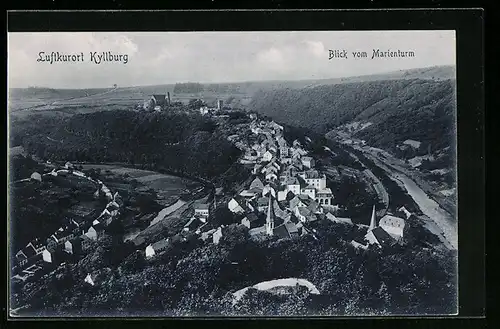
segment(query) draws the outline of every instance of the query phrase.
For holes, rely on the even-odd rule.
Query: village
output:
[[[106,227],[112,223],[120,214],[120,209],[123,204],[120,196],[118,192],[113,193],[101,180],[92,178],[87,176],[82,172],[74,169],[73,163],[67,162],[62,169],[53,169],[50,173],[41,174],[35,171],[26,181],[31,180],[40,182],[50,176],[54,177],[72,175],[89,181],[95,184],[97,188],[94,194],[94,198],[104,197],[108,202],[106,206],[98,216],[94,216],[95,211],[85,213],[74,218],[69,218],[67,223],[45,239],[39,237],[29,243],[15,254],[17,264],[13,268],[14,275],[11,279],[23,282],[41,272],[47,267],[52,268],[71,260],[72,256],[86,253],[89,249],[92,241],[96,241],[103,236]]]
[[[234,223],[246,228],[251,238],[257,241],[270,238],[291,239],[304,235],[310,235],[315,238],[318,233],[310,224],[317,221],[328,221],[345,225],[355,225],[367,230],[363,241],[351,240],[351,245],[357,249],[367,250],[370,244],[380,248],[402,242],[405,229],[405,221],[412,216],[403,206],[398,216],[388,213],[378,220],[374,204],[369,226],[355,223],[349,218],[338,216],[339,210],[342,206],[336,202],[325,173],[316,168],[315,160],[298,140],[294,140],[290,145],[285,139],[282,126],[273,121],[260,119],[256,113],[246,114],[252,123],[238,127],[227,139],[243,152],[238,162],[251,170],[252,178],[239,185],[235,194],[228,194],[220,188],[214,188],[213,198],[205,198],[203,202],[194,202],[192,208],[192,216],[187,219],[179,235],[184,242],[190,234],[207,243],[219,244],[222,237],[227,234],[227,224],[219,224],[215,215],[216,207],[225,207],[232,213],[235,219]],[[122,201],[118,192],[113,193],[102,181],[88,177],[82,172],[74,169],[72,164],[68,162],[63,168],[41,175],[35,171],[28,180],[40,181],[49,175],[74,175],[92,182],[96,185],[95,197],[104,196],[109,204],[97,215],[82,216],[80,220],[70,219],[67,224],[45,239],[41,237],[31,242],[15,254],[17,263],[12,270],[15,274],[12,279],[23,282],[45,268],[51,269],[70,260],[72,256],[85,255],[91,243],[98,242],[106,233],[107,226],[119,217]],[[145,255],[146,259],[151,259],[163,253],[172,241],[172,237],[166,237],[154,242],[136,243],[136,247]],[[155,111],[162,111],[163,106],[170,104],[170,95],[153,95],[151,102]],[[218,100],[215,107],[204,106],[199,109],[200,115],[216,117],[223,107],[222,100]],[[84,280],[94,286],[93,276],[90,272]]]
[[[243,154],[238,163],[251,168],[252,178],[244,185],[239,187],[235,195],[224,195],[220,188],[215,189],[214,197],[210,203],[194,203],[194,214],[184,226],[183,233],[191,232],[207,243],[218,244],[225,233],[225,224],[214,227],[213,212],[219,205],[216,199],[227,200],[223,205],[232,212],[237,219],[235,223],[246,227],[252,239],[259,240],[271,237],[286,239],[310,234],[315,238],[316,230],[309,225],[317,220],[325,220],[346,225],[356,225],[367,230],[363,241],[351,241],[352,247],[367,250],[369,245],[376,245],[380,248],[402,242],[405,229],[405,221],[413,215],[402,206],[396,215],[388,213],[377,220],[375,205],[374,204],[369,225],[353,224],[352,219],[338,216],[338,209],[343,206],[336,203],[332,191],[327,185],[326,174],[315,168],[315,160],[297,139],[290,146],[283,135],[283,127],[275,122],[261,119],[254,113],[246,114],[252,123],[236,129],[235,133],[227,137]],[[169,237],[148,245],[145,250],[146,258],[153,258],[168,247]],[[223,105],[222,100],[218,100],[215,107],[202,106],[199,110],[201,115],[218,117]],[[157,99],[169,99],[169,95],[157,95],[152,98],[155,105]],[[156,111],[161,111],[161,107],[156,107]]]

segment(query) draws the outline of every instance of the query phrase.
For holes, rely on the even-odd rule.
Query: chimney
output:
[[[171,103],[170,92],[167,92],[167,104],[170,105],[171,105]]]

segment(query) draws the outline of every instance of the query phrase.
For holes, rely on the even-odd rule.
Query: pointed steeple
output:
[[[272,194],[270,192],[269,194],[269,198],[267,214],[266,221],[266,233],[269,235],[273,235],[274,227],[274,218],[275,216],[273,206],[272,198]]]
[[[372,213],[371,218],[370,225],[368,231],[368,232],[376,228],[376,222],[375,209],[375,205],[373,205]]]

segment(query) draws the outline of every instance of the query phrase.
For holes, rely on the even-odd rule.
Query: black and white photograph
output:
[[[456,34],[454,30],[431,30],[78,32],[8,32],[8,111],[8,250],[9,309],[11,317],[256,317],[441,316],[458,314],[458,278]]]

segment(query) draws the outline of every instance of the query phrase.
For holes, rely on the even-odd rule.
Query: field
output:
[[[11,115],[22,116],[33,113],[42,113],[47,114],[60,113],[68,115],[106,110],[121,109],[134,109],[136,105],[141,105],[154,94],[164,94],[170,92],[172,102],[179,102],[186,103],[191,99],[196,98],[203,99],[209,106],[213,106],[217,100],[222,99],[225,105],[232,107],[246,108],[250,103],[255,93],[260,90],[267,90],[285,88],[307,88],[322,85],[329,85],[368,81],[402,79],[413,79],[440,80],[453,78],[455,73],[453,66],[441,66],[399,71],[373,75],[326,79],[315,79],[291,81],[266,81],[240,82],[217,84],[203,84],[208,90],[198,93],[174,93],[174,84],[147,86],[121,87],[106,89],[84,89],[10,88],[8,107]],[[222,86],[219,93],[213,86]],[[225,89],[230,91],[221,91]]]
[[[85,164],[81,166],[85,169],[95,168],[93,169],[101,169],[105,174],[107,172],[124,177],[136,180],[143,185],[142,189],[152,189],[156,191],[159,199],[157,200],[160,205],[167,206],[177,200],[181,194],[188,192],[194,188],[199,187],[198,183],[182,178],[175,176],[162,174],[152,171],[124,167],[116,165]],[[111,189],[119,187],[117,183],[110,183],[109,186]]]

